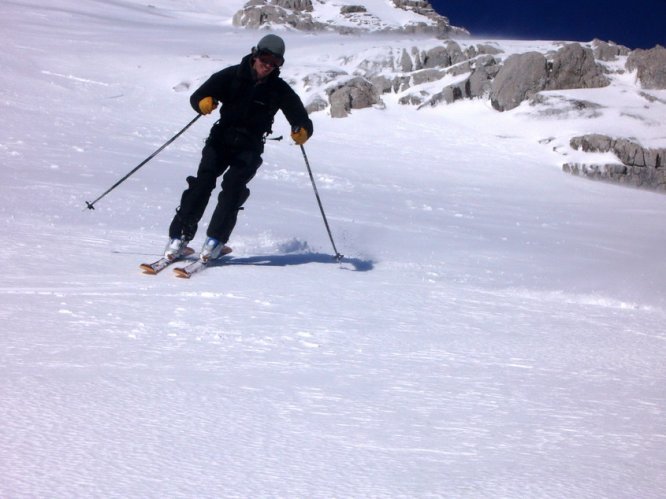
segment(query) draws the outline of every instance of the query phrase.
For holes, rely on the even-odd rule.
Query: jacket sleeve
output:
[[[310,138],[313,134],[313,124],[300,98],[288,84],[283,81],[283,88],[281,94],[281,99],[280,108],[288,121],[292,128],[297,127],[304,127]]]
[[[232,66],[224,69],[214,74],[197,89],[190,97],[190,103],[193,109],[198,113],[200,112],[198,104],[200,100],[206,97],[211,97],[216,101],[224,103],[228,95],[230,87],[230,83],[236,71],[236,67]]]

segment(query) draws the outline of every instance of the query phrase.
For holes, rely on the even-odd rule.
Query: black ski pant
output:
[[[222,189],[218,197],[218,201],[207,230],[207,235],[226,244],[236,224],[238,213],[250,194],[247,184],[255,175],[262,162],[261,151],[218,146],[209,140],[203,148],[201,161],[199,165],[196,177],[187,177],[188,188],[182,194],[180,205],[169,228],[169,238],[178,238],[193,239],[197,231],[198,224],[204,213],[218,178],[223,174]]]

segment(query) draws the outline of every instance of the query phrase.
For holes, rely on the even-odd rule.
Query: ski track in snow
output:
[[[394,107],[356,111],[344,121],[314,113],[316,135],[306,144],[320,193],[344,262],[335,263],[299,150],[285,143],[268,143],[263,166],[250,186],[253,193],[234,233],[232,258],[188,280],[175,279],[170,268],[155,277],[141,274],[138,264],[158,258],[171,216],[212,120],[202,121],[90,212],[83,205],[116,181],[191,119],[187,95],[210,73],[237,60],[255,41],[256,33],[232,30],[224,20],[237,9],[231,2],[179,2],[159,0],[152,6],[100,2],[94,7],[60,0],[42,5],[7,4],[2,100],[0,215],[7,267],[0,291],[0,367],[0,497],[666,497],[665,354],[665,267],[658,254],[666,241],[662,223],[666,197],[572,178],[556,169],[556,154],[537,143],[542,137],[587,124],[573,119],[550,125],[524,112],[496,114],[480,101],[421,111]],[[318,49],[312,37],[285,33],[291,51],[313,67],[336,58],[342,47],[350,53],[377,50],[377,41],[322,38]],[[529,47],[540,42],[506,42],[507,51]],[[631,133],[658,134],[649,122]],[[283,119],[276,121],[276,134],[288,130]]]

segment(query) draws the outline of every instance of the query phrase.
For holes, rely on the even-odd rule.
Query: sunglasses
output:
[[[272,69],[277,69],[283,64],[284,60],[280,57],[270,52],[262,51],[258,53],[257,58],[262,64],[271,68]]]

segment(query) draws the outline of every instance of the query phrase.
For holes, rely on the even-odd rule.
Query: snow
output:
[[[341,0],[325,1],[319,0],[312,2],[313,10],[311,14],[314,20],[324,23],[329,23],[341,26],[357,27],[359,23],[379,29],[400,27],[410,24],[422,23],[428,25],[435,24],[432,20],[422,15],[410,10],[396,8],[391,0],[366,0],[361,3],[354,0]],[[345,6],[359,6],[365,7],[366,11],[362,13],[357,13],[350,18],[341,14],[341,9]]]
[[[269,143],[249,200],[231,241],[234,259],[187,280],[141,274],[137,265],[157,258],[166,242],[166,229],[213,119],[207,116],[90,211],[84,207],[190,121],[189,93],[211,73],[240,59],[262,34],[233,28],[228,22],[238,2],[41,1],[3,3],[0,156],[0,229],[5,236],[6,268],[2,294],[0,346],[0,497],[662,497],[666,496],[665,281],[664,195],[570,177],[560,171],[570,134],[604,130],[664,147],[664,104],[642,102],[631,75],[616,75],[610,92],[569,90],[577,97],[615,103],[596,118],[545,118],[529,105],[501,114],[481,100],[417,111],[387,100],[386,109],[367,109],[335,121],[324,112],[312,114],[316,134],[305,146],[338,248],[346,258],[336,264],[299,149],[286,141]],[[372,37],[315,36],[288,32],[285,77],[297,83],[310,72],[345,68],[341,56],[372,51],[381,43]],[[538,46],[547,51],[551,42],[506,42],[507,47]],[[383,38],[384,45],[412,47],[413,40]],[[287,123],[280,117],[275,134],[288,134]],[[203,244],[203,227],[193,245]]]

